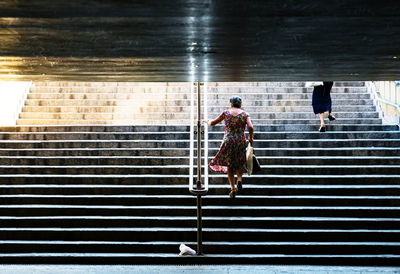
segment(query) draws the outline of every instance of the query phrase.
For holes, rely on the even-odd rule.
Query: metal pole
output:
[[[200,86],[200,82],[196,82],[197,92],[197,179],[196,186],[197,190],[202,190],[201,175],[201,120],[201,101]],[[202,255],[202,207],[201,194],[197,194],[197,255]]]
[[[201,99],[200,86],[200,82],[196,82],[197,92],[197,178],[196,187],[198,191],[202,188],[201,179]]]
[[[199,193],[197,196],[197,255],[201,255],[203,254],[202,247],[202,203],[201,196]]]

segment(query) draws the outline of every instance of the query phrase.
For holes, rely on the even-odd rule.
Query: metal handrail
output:
[[[381,96],[378,91],[377,94],[377,96],[376,100],[394,107],[396,110],[400,112],[400,105],[393,102],[387,99],[381,97]]]
[[[204,128],[204,177],[204,188],[207,192],[209,187],[208,184],[208,173],[209,175],[208,162],[208,125],[209,124],[205,123],[203,124]],[[204,105],[203,103],[204,111],[204,120],[208,121],[208,86],[206,81],[204,84]]]
[[[194,106],[194,86],[195,85],[191,84],[190,89],[190,133],[189,154],[189,190],[190,192],[193,188],[194,167]]]
[[[192,85],[191,92],[190,130],[190,148],[189,187],[189,191],[193,194],[197,196],[196,202],[197,208],[197,255],[202,255],[202,199],[201,201],[202,196],[207,194],[208,190],[208,127],[204,125],[204,133],[202,132],[201,105],[201,91],[200,86],[203,85],[199,82],[197,82]],[[197,134],[197,169],[196,184],[194,184],[194,134]],[[197,123],[196,132],[194,129],[194,93],[197,92]],[[204,177],[202,175],[202,153],[201,149],[202,137],[202,133],[205,135],[204,146]],[[205,85],[205,91],[204,106],[205,120],[207,117],[207,91]],[[202,182],[203,177],[205,182]],[[194,86],[196,89],[192,90]]]
[[[381,93],[374,82],[370,81],[371,82],[366,82],[367,86],[367,87],[372,94],[373,94],[375,98],[373,98],[377,101],[390,106],[394,108],[399,114],[400,112],[400,105],[387,99],[382,97]],[[399,116],[399,121],[396,123],[400,124],[400,118]]]
[[[200,86],[204,84],[196,81],[194,84],[195,90],[191,89],[191,108],[190,117],[191,121],[190,128],[190,151],[189,158],[190,156],[189,179],[189,190],[192,194],[199,195],[206,195],[208,191],[208,148],[208,127],[204,125],[204,131],[202,130],[201,99],[201,90]],[[194,183],[194,134],[198,135],[197,136],[196,145],[197,155],[197,164],[196,183]],[[197,93],[197,114],[196,129],[194,129],[194,93]],[[202,174],[202,154],[201,150],[202,138],[202,134],[206,135],[205,136],[204,144],[204,177]],[[204,107],[206,110],[207,106],[207,92],[205,92]],[[207,111],[205,111],[205,119],[207,116]]]

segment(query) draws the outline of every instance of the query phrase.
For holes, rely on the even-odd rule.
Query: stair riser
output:
[[[30,99],[25,101],[25,106],[98,106],[172,106],[190,106],[190,100],[181,100],[177,99],[175,100],[171,99],[165,100],[161,99],[157,100],[140,102],[136,100],[97,100],[93,99],[81,100],[66,99],[58,100],[54,99],[50,100],[42,99]],[[311,100],[304,99],[295,101],[289,100],[278,100],[256,101],[243,102],[243,107],[248,108],[255,106],[311,106]],[[356,106],[373,105],[373,100],[369,99],[338,99],[334,101],[334,105]],[[208,103],[212,105],[229,106],[229,102],[223,99],[219,99]]]
[[[133,142],[135,141],[103,142],[102,141],[96,142],[88,142],[84,141],[80,142],[73,142],[69,141],[61,142],[55,142],[48,141],[44,142],[8,142],[0,143],[0,148],[9,149],[48,148],[75,148],[79,149],[83,146],[87,148],[172,148],[185,148],[189,147],[189,142],[151,142],[141,141]],[[255,144],[255,148],[299,148],[308,147],[312,148],[361,147],[365,146],[376,147],[400,147],[400,139],[388,140],[345,140],[329,140],[319,141],[297,140],[296,141],[284,140],[257,141]],[[209,148],[219,148],[221,141],[209,141]]]
[[[126,106],[57,106],[23,106],[23,112],[49,112],[58,113],[62,112],[67,113],[93,113],[102,112],[111,113],[132,111],[132,107]],[[274,106],[264,107],[256,106],[249,108],[243,108],[253,116],[258,113],[269,112],[269,113],[292,112],[302,112],[313,113],[311,104],[307,106]],[[190,106],[183,106],[179,107],[173,106],[168,107],[162,106],[153,107],[151,106],[142,106],[135,110],[139,113],[157,113],[161,112],[180,113],[190,113]],[[334,112],[357,113],[372,112],[376,111],[376,107],[371,105],[357,106],[335,105],[334,108]],[[214,106],[212,105],[208,107],[209,113],[220,113],[224,110],[224,106]],[[205,109],[202,106],[201,110],[203,114]]]
[[[151,119],[147,120],[139,119],[135,120],[131,119],[125,120],[77,120],[39,119],[17,119],[17,125],[85,125],[89,124],[94,125],[125,125],[129,124],[144,125],[158,125],[162,124],[167,125],[185,125],[189,124],[189,120],[175,119],[155,119],[157,120]],[[289,120],[285,119],[279,120],[275,119],[261,120],[253,119],[252,122],[256,124],[271,125],[290,125],[294,124],[301,125],[315,125],[314,130],[317,130],[319,127],[319,122],[315,119],[303,120],[305,119],[293,119]],[[341,119],[340,125],[381,125],[383,120],[379,119],[353,119]],[[328,123],[327,130],[331,130],[330,128],[330,124],[334,124],[338,122]]]
[[[101,120],[112,120],[135,119],[182,119],[186,120],[190,116],[190,112],[172,113],[167,110],[164,112],[157,112],[153,113],[143,112],[139,114],[135,113],[123,113],[119,112],[111,113],[62,113],[40,112],[24,112],[19,115],[19,119],[72,119]],[[256,121],[260,119],[305,119],[303,120],[314,119],[317,117],[311,112],[305,112],[303,113],[300,112],[296,113],[256,113],[251,115],[251,118]],[[378,112],[367,112],[365,113],[345,113],[335,114],[338,119],[364,119],[379,118]],[[217,117],[220,113],[214,112],[216,113],[209,113],[209,117]]]
[[[385,246],[384,244],[371,247],[354,244],[349,246],[345,245],[336,245],[333,252],[332,247],[327,244],[322,246],[309,243],[303,246],[280,244],[282,245],[239,245],[232,243],[229,247],[217,245],[203,245],[203,250],[205,254],[251,254],[256,251],[265,254],[311,254],[324,254],[328,255],[333,253],[338,255],[343,254],[399,254],[398,246]],[[89,244],[69,244],[67,243],[62,245],[56,244],[4,244],[0,245],[1,248],[11,253],[52,252],[63,252],[72,253],[76,252],[91,253],[129,253],[133,250],[143,253],[176,253],[178,243],[173,242],[169,244],[156,245],[126,244]],[[196,245],[192,244],[191,247],[196,251]]]
[[[175,150],[162,150],[158,149],[150,150],[141,150],[123,149],[119,150],[111,149],[92,149],[82,150],[78,149],[74,150],[48,150],[44,149],[28,150],[12,150],[2,149],[0,152],[0,156],[43,157],[71,157],[94,156],[105,157],[142,156],[147,157],[145,156],[185,157],[189,157],[189,150],[185,149]],[[368,156],[381,157],[400,156],[400,149],[395,148],[366,150],[345,150],[337,149],[333,150],[325,149],[300,150],[295,148],[288,150],[280,149],[274,150],[276,149],[267,150],[258,148],[256,152],[257,157],[266,156],[282,157],[291,156],[322,156],[333,157],[342,156],[359,156],[363,157]],[[218,151],[217,147],[209,150],[209,155],[214,156]],[[373,158],[371,161],[375,161]]]
[[[109,87],[119,87],[142,88],[180,88],[187,85],[191,86],[191,83],[185,82],[116,82],[93,82],[65,81],[35,81],[32,86],[41,87]],[[295,87],[304,87],[306,82],[208,82],[207,85],[211,87],[250,87],[278,87],[282,86]],[[359,81],[341,81],[339,82],[334,82],[334,87],[347,87],[345,86],[354,87],[365,87],[365,82]]]
[[[190,136],[189,132],[185,132],[177,133],[173,132],[169,133],[165,133],[159,132],[161,133],[62,133],[30,133],[26,134],[22,133],[0,133],[0,140],[157,140],[164,141],[173,139],[180,140],[188,140]],[[400,139],[400,131],[394,132],[327,132],[323,134],[314,131],[312,132],[260,132],[255,134],[258,140],[270,139],[274,140],[287,139],[300,139],[305,140],[309,139],[313,140],[320,139],[373,139]],[[224,136],[224,132],[209,132],[208,139],[212,142],[219,142]],[[206,138],[203,134],[202,139]]]
[[[379,206],[383,207],[388,206],[400,206],[400,198],[396,200],[392,198],[382,199],[363,199],[341,198],[316,198],[312,199],[292,197],[286,198],[252,198],[250,199],[242,197],[234,202],[227,201],[229,198],[226,191],[226,195],[225,199],[204,199],[203,202],[204,206],[224,206],[228,204],[243,206],[330,206],[334,207],[337,206]],[[37,198],[7,198],[1,197],[0,205],[19,204],[32,204],[77,205],[120,205],[139,206],[154,205],[155,203],[161,206],[175,205],[190,206],[194,204],[194,199],[189,196],[186,198],[163,198],[162,196],[158,198],[114,198],[116,197],[108,198],[53,198],[49,197]],[[58,195],[62,195],[63,193],[59,191]]]
[[[212,257],[208,256],[177,256],[176,252],[169,256],[154,256],[153,253],[136,255],[116,255],[110,256],[106,254],[103,256],[93,256],[80,254],[80,256],[55,254],[51,255],[41,254],[36,254],[33,256],[29,253],[24,255],[5,257],[0,257],[0,263],[5,264],[90,264],[102,265],[104,264],[111,265],[115,264],[140,265],[156,264],[165,265],[169,264],[174,265],[197,265],[201,264],[206,265],[242,264],[285,265],[316,265],[360,266],[400,266],[399,259],[395,257],[359,257],[350,256],[346,257],[340,255],[336,256],[320,256],[298,255],[291,257],[286,256],[278,257],[275,255],[256,256],[250,255],[245,257],[229,256],[216,256]]]
[[[129,158],[111,158],[103,157],[95,159],[85,158],[80,158],[70,157],[72,158],[54,159],[48,159],[30,158],[26,159],[22,158],[0,158],[0,165],[15,165],[13,166],[24,165],[39,166],[43,165],[50,166],[73,165],[105,165],[109,166],[116,165],[144,165],[142,166],[151,165],[189,165],[189,158],[159,158],[153,159],[145,158],[137,158],[133,159]],[[265,165],[329,165],[334,166],[339,164],[342,165],[400,165],[400,157],[397,159],[388,159],[385,157],[374,159],[365,158],[361,159],[344,158],[340,159],[333,158],[331,159],[301,159],[303,158],[293,159],[280,158],[276,159],[265,159],[258,157],[260,164]],[[195,159],[194,163],[196,166],[197,162]]]
[[[94,174],[172,174],[183,175],[189,173],[189,168],[178,168],[152,167],[150,168],[136,167],[114,167],[110,166],[98,167],[41,167],[37,166],[23,167],[10,166],[5,168],[4,166],[0,168],[0,174]],[[261,171],[257,174],[262,174],[266,175],[273,174],[289,174],[294,175],[298,174],[321,175],[340,175],[363,174],[400,174],[400,167],[356,167],[352,168],[318,167],[313,168],[311,167],[273,167],[263,166]]]
[[[272,209],[260,209],[256,208],[241,209],[237,208],[227,209],[208,209],[206,206],[203,210],[203,216],[228,217],[238,217],[242,216],[257,217],[314,217],[318,216],[323,217],[340,217],[363,218],[399,218],[400,214],[400,209],[391,209],[393,210],[375,208],[361,209],[347,209],[333,208],[309,209],[305,208],[297,209],[293,208],[289,209],[282,208]],[[14,208],[10,207],[4,208],[0,208],[0,214],[3,216],[61,216],[150,216],[196,216],[196,208],[194,204],[191,208],[178,209],[168,209],[161,207],[157,209],[151,208],[140,208],[136,209],[128,208],[124,209],[106,208],[62,208],[58,207],[54,208],[39,208],[30,205],[22,208]],[[161,241],[170,238],[164,237]],[[156,239],[152,239],[154,242]],[[284,241],[289,239],[283,239]],[[321,240],[325,241],[326,239]]]
[[[98,126],[24,126],[4,127],[0,127],[0,132],[34,132],[38,133],[49,132],[60,132],[64,134],[66,132],[80,132],[84,133],[93,132],[120,132],[124,133],[135,132],[141,133],[154,132],[189,132],[191,128],[187,125],[164,125],[142,126],[103,126]],[[382,125],[348,125],[332,124],[329,128],[336,131],[399,131],[399,126]],[[256,134],[257,132],[298,131],[311,131],[315,130],[315,125],[257,125],[256,123],[255,128]],[[223,132],[223,125],[220,124],[214,127],[209,127],[209,132]]]
[[[86,241],[95,240],[100,241],[104,239],[111,241],[162,241],[165,239],[172,241],[190,241],[196,238],[196,232],[180,231],[166,231],[161,229],[155,232],[137,231],[133,233],[130,231],[73,231],[11,231],[0,231],[0,238],[7,240],[16,240],[14,239],[28,240],[32,238],[39,240],[79,240]],[[348,232],[286,232],[270,232],[266,233],[260,232],[253,233],[233,232],[227,231],[223,233],[203,231],[203,238],[209,241],[231,241],[236,238],[242,241],[299,241],[323,241],[328,238],[334,241],[348,241],[350,238],[353,241],[397,241],[399,238],[399,233],[389,233],[369,232],[365,233],[361,232],[354,233]]]
[[[164,93],[160,92],[150,93],[88,93],[78,92],[76,93],[30,93],[27,97],[28,100],[136,100],[139,95],[141,99],[140,102],[142,103],[146,101],[169,100],[169,99],[178,100],[190,100],[191,98],[189,92],[185,93]],[[270,93],[266,92],[254,93],[251,91],[247,93],[240,94],[242,99],[246,104],[250,101],[269,100],[312,100],[312,92],[304,93]],[[340,90],[338,93],[332,93],[330,97],[334,100],[353,99],[361,100],[366,99],[371,99],[371,95],[368,93],[345,93]],[[232,97],[232,93],[210,93],[207,94],[208,100],[212,102],[217,101],[222,101],[229,102],[230,97]]]
[[[19,220],[12,220],[0,221],[0,229],[5,227],[32,228],[100,228],[109,227],[107,228],[129,227],[161,227],[191,228],[196,227],[196,219],[188,217],[184,220],[177,220],[172,217],[170,221],[162,220],[145,220],[141,219],[129,220],[125,219],[109,220],[88,220],[84,218],[67,219],[61,220],[49,216],[48,218],[39,220],[35,219]],[[238,228],[281,229],[347,229],[394,230],[399,228],[399,221],[341,221],[299,221],[291,220],[287,221],[273,220],[266,221],[256,220],[243,221],[239,218],[234,220],[226,220],[222,222],[219,220],[208,220],[203,218],[203,227],[208,228]],[[62,250],[69,244],[65,243],[65,245],[56,245],[53,250]],[[124,248],[118,247],[121,245],[110,243],[110,248],[114,245],[118,246],[117,250],[122,253]],[[143,249],[147,249],[145,244],[138,244],[136,248]],[[396,249],[400,254],[400,242]],[[0,244],[0,248],[4,248],[5,244]],[[254,253],[255,251],[248,250],[247,253]],[[371,246],[365,249],[373,249]],[[156,246],[163,247],[163,245],[155,245]],[[6,245],[11,247],[16,245]],[[303,245],[305,250],[307,245]],[[12,251],[7,249],[8,253]],[[386,248],[390,248],[388,245]],[[148,253],[150,250],[146,250]]]
[[[72,186],[64,185],[56,186],[57,182],[52,186],[47,186],[31,184],[11,187],[5,184],[0,190],[0,195],[19,195],[23,194],[30,195],[139,195],[156,195],[160,198],[183,199],[188,199],[192,201],[192,196],[189,192],[188,185],[184,184],[169,186],[167,193],[164,188],[155,186],[151,184],[147,185],[103,185],[99,184],[94,187],[86,186],[88,185],[79,186],[80,182],[76,179],[77,183]],[[245,182],[245,186],[238,197],[240,201],[232,201],[233,205],[237,202],[254,201],[259,198],[262,199],[273,198],[278,195],[290,197],[284,199],[294,199],[302,195],[317,195],[341,197],[347,199],[351,199],[345,196],[357,197],[360,196],[371,196],[367,199],[373,199],[373,196],[394,196],[399,195],[400,187],[398,184],[388,185],[383,185],[384,187],[373,187],[366,185],[350,185],[349,187],[337,186],[332,185],[331,188],[320,185],[301,187],[296,187],[296,181],[293,185],[285,186],[278,186],[275,188],[273,184],[269,185],[262,184],[256,185],[249,183],[250,178],[246,178]],[[227,199],[228,187],[227,177],[218,184],[210,184],[209,189],[209,195],[204,198],[213,202],[216,199],[220,199],[220,197],[213,197],[213,195],[222,195]],[[120,197],[104,198],[110,200],[114,198],[117,204]],[[246,195],[259,196],[261,197],[246,197]],[[131,199],[145,198],[137,196]],[[172,197],[166,197],[166,195],[175,195]],[[159,185],[164,185],[161,180]],[[228,203],[224,198],[223,203]],[[252,183],[258,183],[255,179]],[[21,199],[24,197],[16,197]],[[50,196],[44,198],[51,198]],[[8,197],[1,197],[5,199]]]
[[[55,94],[64,94],[77,93],[90,94],[94,93],[115,94],[166,94],[175,93],[190,94],[190,86],[172,87],[143,88],[127,87],[84,87],[80,86],[72,87],[60,87],[56,86],[52,87],[40,86],[32,86],[30,89],[30,94],[46,93]],[[240,86],[226,87],[222,86],[216,87],[209,86],[208,91],[209,94],[215,93],[222,94],[232,95],[232,93],[243,95],[250,93],[312,93],[313,88],[308,88],[297,86],[290,86],[286,86],[268,87],[269,86],[259,87],[238,87]],[[334,86],[331,91],[333,95],[337,93],[366,93],[368,88],[360,86],[344,86],[342,87]]]
[[[12,175],[0,177],[0,181],[3,185],[12,184],[18,185],[21,184],[54,184],[58,185],[69,184],[80,184],[99,185],[104,184],[119,185],[123,184],[134,185],[158,185],[160,184],[169,186],[179,184],[183,186],[187,192],[188,182],[188,177],[179,177],[176,175],[167,175],[159,177],[151,176],[145,178],[123,175],[115,175],[116,178],[111,178],[88,175],[84,177],[64,176],[62,177],[54,175],[48,177],[42,176],[33,177],[29,175]],[[311,185],[315,184],[320,185],[386,185],[390,184],[399,185],[399,176],[385,177],[384,179],[380,176],[369,177],[365,176],[352,178],[341,176],[331,178],[324,176],[311,176],[289,177],[290,176],[280,175],[264,177],[259,177],[251,176],[244,179],[245,184],[268,185]],[[229,186],[226,175],[216,177],[211,176],[209,180],[210,184]]]

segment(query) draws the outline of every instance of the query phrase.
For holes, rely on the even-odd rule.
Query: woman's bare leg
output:
[[[319,114],[320,124],[321,127],[325,126],[324,117],[324,113],[319,113],[318,116]]]
[[[231,190],[232,191],[236,190],[235,189],[235,181],[234,174],[233,170],[228,168],[228,179],[230,184]]]
[[[239,169],[236,173],[237,177],[237,189],[240,190],[242,189],[242,183],[243,185],[242,176],[243,174]]]
[[[237,180],[237,181],[241,181],[242,183],[242,177],[243,173],[239,170],[237,172],[236,170]]]

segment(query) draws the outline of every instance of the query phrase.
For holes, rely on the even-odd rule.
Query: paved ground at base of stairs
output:
[[[393,273],[400,273],[400,267],[370,267],[326,266],[299,266],[255,265],[0,265],[0,273],[5,274],[12,274],[16,273],[21,274],[48,274],[61,273],[65,274],[74,273],[95,274],[93,273],[108,274],[121,274],[128,273],[141,274],[145,273],[158,274],[208,273],[215,274],[219,273],[228,274],[239,274],[243,273],[247,274],[270,273],[282,273],[287,274],[291,273],[302,274],[315,273],[319,274],[342,273],[340,274],[382,273],[386,274]]]

